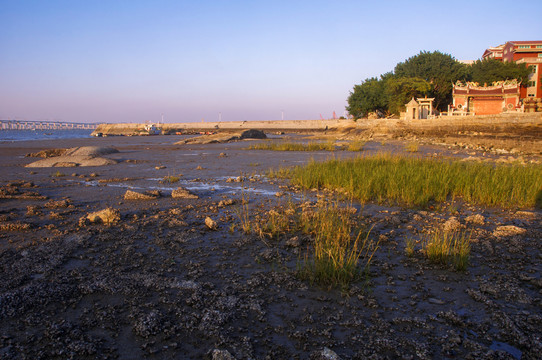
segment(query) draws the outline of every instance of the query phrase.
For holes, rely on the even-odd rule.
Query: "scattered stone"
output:
[[[228,206],[235,204],[235,201],[232,199],[227,199],[219,201],[218,206],[220,208]]]
[[[216,222],[217,221],[215,221],[209,217],[206,217],[205,221],[205,225],[210,229],[213,230],[217,230],[218,226]]]
[[[233,357],[229,351],[225,350],[213,349],[211,355],[212,360],[236,360],[235,357]]]
[[[458,221],[456,217],[450,217],[444,224],[443,228],[445,232],[453,232],[458,231],[462,227],[460,222]]]
[[[514,215],[515,218],[531,219],[535,219],[539,216],[536,213],[527,211],[517,211]]]
[[[315,352],[310,355],[311,360],[340,360],[341,358],[332,350],[326,347],[324,349],[318,352]]]
[[[479,214],[474,214],[476,215],[471,215],[465,218],[465,221],[468,223],[480,225],[483,225],[485,221],[485,219],[483,215]]]
[[[114,225],[120,222],[120,211],[116,209],[111,208],[107,208],[96,212],[90,213],[85,217],[82,217],[79,222],[80,226],[88,224],[88,223],[93,224],[97,224],[102,223],[108,226]]]
[[[70,206],[71,205],[71,201],[68,199],[62,199],[64,200],[59,200],[57,201],[53,200],[49,200],[48,202],[44,204],[44,207],[51,209],[62,208],[66,208]]]
[[[153,200],[157,198],[158,196],[154,194],[145,193],[141,193],[131,190],[127,190],[125,194],[124,195],[124,199],[127,200]]]
[[[301,241],[298,236],[296,236],[291,238],[286,241],[286,246],[294,248],[296,248],[300,246],[302,242]]]
[[[0,224],[0,231],[7,231],[5,232],[14,231],[22,231],[31,229],[31,225],[27,223],[15,222],[13,223],[4,223]]]
[[[198,199],[199,197],[188,190],[184,188],[180,187],[178,187],[178,188],[172,191],[172,198],[176,198],[193,199]]]
[[[503,237],[519,235],[525,234],[527,230],[513,225],[507,225],[505,226],[499,226],[494,230],[493,235],[493,236],[498,237]]]

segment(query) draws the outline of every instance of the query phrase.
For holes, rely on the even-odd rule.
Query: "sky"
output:
[[[522,5],[517,16],[512,3],[498,0],[486,1],[364,1],[276,0],[270,1],[210,0],[145,1],[131,0],[44,1],[0,0],[0,119],[43,120],[74,122],[160,122],[178,122],[318,119],[344,115],[348,96],[354,85],[368,78],[392,71],[397,64],[422,51],[440,51],[460,60],[479,60],[486,48],[515,40],[542,40],[542,1]],[[531,13],[537,20],[528,20]]]

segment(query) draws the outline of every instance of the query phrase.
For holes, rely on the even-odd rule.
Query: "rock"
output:
[[[511,225],[508,225],[504,226],[498,226],[493,232],[493,236],[498,237],[503,237],[519,235],[526,233],[526,229]]]
[[[234,204],[236,202],[232,199],[224,199],[226,200],[221,200],[218,204],[218,206],[219,208],[229,206]]]
[[[99,157],[81,156],[78,155],[74,156],[60,156],[42,159],[32,163],[26,165],[26,167],[33,168],[63,167],[74,167],[79,166],[83,167],[94,166],[99,166],[112,165],[117,163],[116,160]]]
[[[461,224],[460,223],[457,219],[456,217],[450,217],[444,224],[443,228],[445,232],[453,232],[457,231],[461,228]]]
[[[158,197],[156,194],[142,193],[137,192],[132,190],[127,190],[124,196],[125,201],[126,200],[152,200],[157,198]]]
[[[514,215],[515,218],[530,219],[535,219],[539,216],[536,213],[527,211],[517,211]]]
[[[66,156],[83,156],[96,157],[116,153],[120,152],[116,149],[111,147],[87,146],[82,147],[78,147],[67,149],[63,155]]]
[[[236,360],[235,357],[232,356],[230,352],[226,350],[222,350],[214,349],[211,354],[211,356],[212,360]]]
[[[242,139],[265,139],[267,138],[266,134],[263,131],[259,130],[251,129],[242,132],[239,138]]]
[[[485,221],[485,220],[484,216],[480,214],[474,214],[476,215],[471,215],[465,218],[465,222],[475,224],[479,225],[483,225]]]
[[[217,221],[215,221],[209,217],[206,217],[205,221],[205,225],[210,229],[213,230],[217,230],[218,226],[216,222]]]
[[[199,197],[188,190],[181,187],[178,188],[172,191],[172,198],[176,198],[193,199],[198,199]]]
[[[292,247],[295,248],[299,247],[301,245],[301,241],[298,236],[296,236],[291,238],[286,241],[286,246]]]
[[[163,165],[159,165],[161,166],[155,166],[156,171],[157,170],[164,169],[167,167]]]
[[[310,358],[313,360],[340,360],[341,358],[332,350],[326,347],[324,349],[318,352],[315,352],[311,354]]]
[[[120,220],[120,211],[116,209],[111,208],[107,208],[96,212],[90,213],[87,216],[80,219],[80,225],[84,225],[87,223],[95,224],[102,223],[105,225],[109,226],[117,224]]]

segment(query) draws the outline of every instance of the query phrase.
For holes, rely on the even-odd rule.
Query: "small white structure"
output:
[[[413,97],[410,102],[405,105],[406,111],[404,114],[404,120],[427,119],[434,115],[433,108],[433,104],[434,98],[420,98],[416,99]]]

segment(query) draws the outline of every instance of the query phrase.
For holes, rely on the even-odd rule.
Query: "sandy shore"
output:
[[[372,204],[354,204],[360,220],[381,243],[366,283],[357,282],[348,289],[323,289],[296,277],[296,267],[311,244],[310,238],[295,233],[264,241],[255,235],[245,235],[239,228],[243,200],[247,201],[251,213],[264,215],[270,210],[289,201],[316,203],[318,192],[301,192],[280,181],[272,181],[264,177],[266,169],[300,165],[312,159],[359,156],[350,152],[280,152],[245,150],[251,141],[201,145],[194,144],[174,145],[184,137],[174,135],[147,137],[115,137],[0,144],[0,184],[4,195],[0,202],[0,353],[1,359],[111,359],[200,359],[335,359],[396,358],[537,359],[542,351],[542,251],[542,210],[483,208],[461,203],[434,209],[410,209]],[[472,230],[473,238],[471,264],[465,273],[432,264],[420,256],[405,256],[405,239],[446,223]],[[118,163],[99,167],[27,168],[23,166],[37,160],[24,155],[46,149],[80,146],[113,146],[120,151],[106,156]],[[421,143],[419,156],[487,159],[491,161],[540,161],[540,153],[493,152],[476,144],[435,145],[437,138]],[[403,152],[405,142],[421,136],[412,133],[367,143],[362,153]],[[82,221],[88,214],[110,207],[119,211],[120,220],[111,226]],[[162,196],[147,200],[124,200],[127,189],[141,192],[158,190]],[[188,188],[198,199],[171,198],[171,192],[179,187]],[[217,230],[210,230],[204,223],[208,216],[217,223]],[[520,232],[498,232],[504,226],[512,226]],[[172,184],[164,181],[168,175],[180,179]],[[300,236],[299,244],[292,246],[291,237]]]

